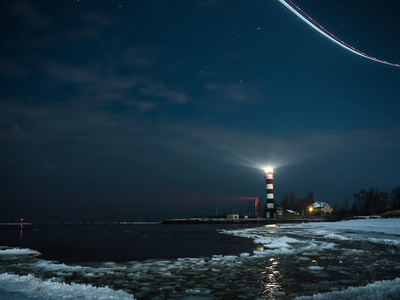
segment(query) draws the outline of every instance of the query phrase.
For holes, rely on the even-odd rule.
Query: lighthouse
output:
[[[265,217],[268,219],[276,217],[276,210],[274,205],[273,184],[273,168],[268,167],[263,170],[265,170],[266,188],[267,203]]]

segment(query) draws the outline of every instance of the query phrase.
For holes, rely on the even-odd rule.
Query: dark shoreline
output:
[[[193,218],[191,219],[167,219],[162,221],[162,224],[239,224],[237,225],[244,224],[260,224],[264,225],[283,224],[301,223],[318,222],[326,222],[339,221],[339,219],[316,218],[308,219],[310,218],[304,219],[303,218],[289,219],[242,219],[210,218]]]
[[[340,218],[334,218],[304,218],[282,219],[265,219],[261,218],[255,219],[252,218],[248,219],[238,219],[216,218],[199,218],[177,219],[166,219],[160,222],[104,222],[100,221],[96,222],[40,222],[22,223],[22,228],[20,223],[0,223],[0,229],[31,229],[43,225],[141,225],[186,224],[257,224],[261,224],[265,225],[280,224],[303,223],[316,222],[327,222],[340,221]]]

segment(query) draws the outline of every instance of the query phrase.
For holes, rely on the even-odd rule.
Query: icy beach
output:
[[[0,299],[7,299],[191,299],[324,299],[400,299],[400,219],[363,219],[337,222],[270,225],[251,228],[229,229],[218,229],[221,238],[230,236],[243,238],[254,242],[254,250],[236,255],[215,255],[196,257],[188,253],[186,257],[166,259],[150,259],[117,263],[113,261],[77,263],[65,263],[43,259],[38,251],[31,249],[12,248],[4,246],[0,248]]]

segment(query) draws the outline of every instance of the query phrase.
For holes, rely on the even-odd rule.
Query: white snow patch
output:
[[[14,258],[16,256],[21,256],[28,255],[37,256],[41,254],[41,253],[35,250],[28,249],[24,248],[9,248],[1,247],[0,250],[0,259],[3,259],[9,256]]]
[[[22,299],[31,298],[51,300],[62,299],[71,300],[76,299],[101,300],[105,299],[134,300],[133,296],[122,291],[116,291],[106,287],[95,287],[90,285],[78,284],[73,283],[69,284],[57,282],[50,280],[42,280],[37,278],[30,274],[25,276],[21,276],[13,274],[0,274],[0,299],[12,299],[13,295],[19,295],[16,298]]]
[[[341,291],[337,291],[325,293],[315,294],[312,296],[303,296],[295,298],[297,300],[328,300],[332,299],[339,300],[345,300],[350,299],[355,300],[378,299],[399,299],[400,291],[400,278],[397,278],[393,280],[382,281],[378,281],[368,285],[360,287],[351,287]]]
[[[374,232],[387,234],[400,235],[400,218],[395,219],[361,219],[344,221],[336,222],[322,222],[317,224],[315,223],[311,225],[315,226],[327,228],[335,230],[349,230],[369,232]]]
[[[266,248],[274,249],[275,248],[291,248],[290,244],[288,243],[299,243],[299,240],[298,240],[284,236],[282,237],[261,237],[254,239],[254,243],[257,244],[262,244]]]
[[[308,269],[313,270],[323,270],[324,268],[320,266],[309,266]]]

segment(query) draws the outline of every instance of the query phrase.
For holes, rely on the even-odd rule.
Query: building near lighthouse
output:
[[[333,210],[333,209],[328,203],[319,201],[317,202],[315,202],[306,208],[308,209],[310,215],[315,215],[328,216],[332,214]]]
[[[265,216],[267,219],[276,217],[276,210],[274,202],[273,185],[273,178],[274,180],[273,173],[273,168],[268,167],[268,168],[263,169],[265,170],[266,188],[266,192],[267,202],[265,212]]]

